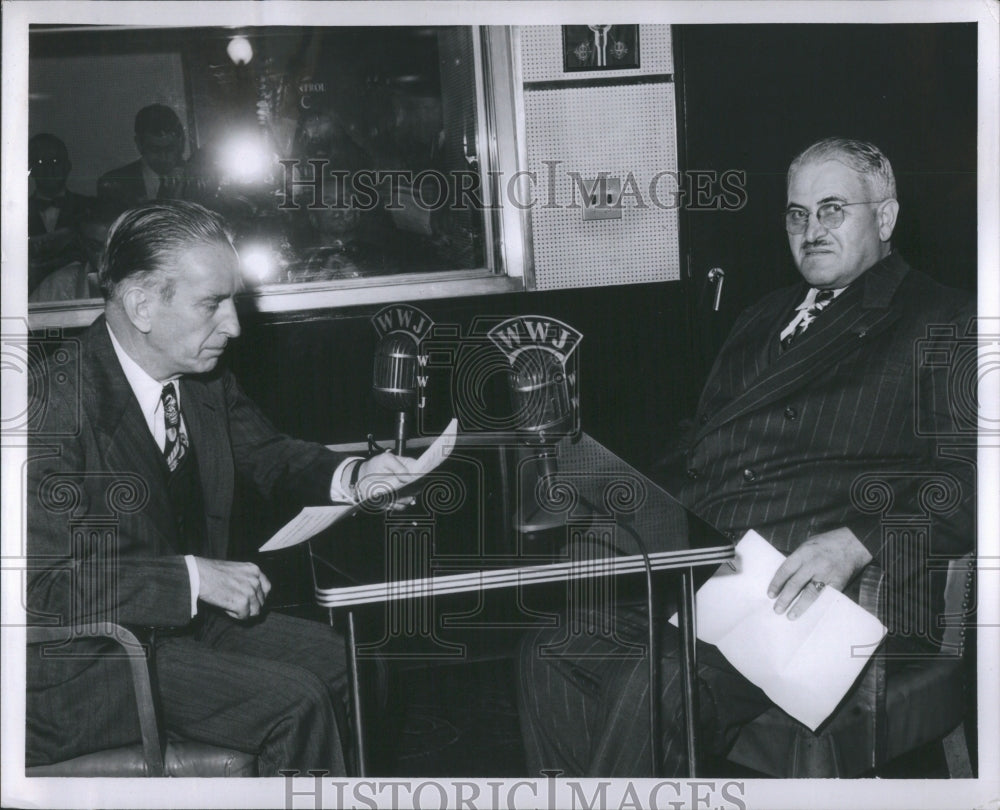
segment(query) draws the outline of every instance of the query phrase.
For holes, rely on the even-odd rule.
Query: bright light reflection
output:
[[[243,273],[246,279],[253,284],[261,284],[274,279],[276,275],[277,263],[273,250],[267,245],[254,244],[242,247],[239,251]]]
[[[240,133],[232,137],[222,145],[220,165],[224,176],[224,182],[243,184],[257,183],[266,180],[272,165],[272,156],[269,150],[265,148],[261,138],[258,134]]]
[[[251,44],[247,38],[243,36],[234,36],[227,45],[227,52],[231,60],[238,65],[243,65],[249,63],[253,57],[253,50]]]

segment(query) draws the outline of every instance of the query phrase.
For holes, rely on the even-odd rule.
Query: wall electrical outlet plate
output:
[[[614,177],[591,178],[585,181],[585,191],[582,210],[582,217],[584,221],[622,219],[621,190],[621,179]]]

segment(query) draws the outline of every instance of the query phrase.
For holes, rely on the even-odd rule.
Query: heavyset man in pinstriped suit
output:
[[[800,153],[789,169],[786,221],[791,251],[804,281],[770,294],[739,317],[715,362],[699,402],[696,423],[668,486],[688,508],[734,538],[754,528],[788,557],[769,587],[777,611],[793,620],[807,610],[825,585],[856,595],[856,574],[873,559],[889,571],[888,602],[892,622],[888,648],[918,650],[930,642],[923,630],[942,605],[941,582],[928,576],[926,555],[959,556],[974,548],[974,452],[949,453],[940,438],[962,433],[960,406],[949,393],[948,363],[918,364],[918,345],[939,340],[938,357],[948,357],[949,343],[969,334],[975,311],[971,296],[938,284],[909,266],[890,244],[899,208],[892,169],[884,155],[870,143],[829,138]],[[542,646],[560,636],[557,629],[527,639],[522,649],[521,716],[531,772],[556,768],[568,775],[614,777],[654,775],[650,759],[646,660],[622,657],[616,641],[596,636],[577,638],[556,657],[543,655]],[[771,706],[765,695],[735,671],[713,646],[698,643],[701,738],[710,751],[724,754],[741,726]],[[687,772],[675,634],[667,625],[661,650],[662,761],[655,766],[659,776]],[[920,490],[930,484],[945,493],[931,517],[930,550],[883,543],[883,519],[863,491],[872,482],[891,488],[893,516],[922,514],[928,506]],[[644,611],[621,605],[616,614],[617,640],[641,644],[647,638]],[[804,312],[825,289],[828,302]]]
[[[372,475],[391,487],[400,484],[412,460],[386,453],[364,462],[278,433],[218,362],[229,340],[240,334],[233,296],[241,286],[238,258],[221,218],[196,204],[150,203],[122,214],[111,230],[100,274],[106,312],[76,341],[63,346],[81,374],[66,374],[73,362],[53,363],[43,421],[32,436],[28,472],[28,613],[32,622],[77,625],[107,621],[155,628],[158,691],[166,727],[188,738],[258,754],[260,775],[276,775],[280,769],[343,771],[345,665],[342,640],[326,625],[263,610],[271,584],[255,564],[226,560],[236,470],[266,495],[314,505],[352,498],[359,480]],[[27,765],[44,764],[140,739],[129,684],[101,641],[79,640],[62,652],[32,649],[27,666]]]

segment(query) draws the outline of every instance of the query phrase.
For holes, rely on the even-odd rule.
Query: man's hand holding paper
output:
[[[743,676],[760,688],[777,705],[813,730],[833,711],[885,634],[885,628],[877,619],[839,592],[836,579],[830,579],[830,587],[801,589],[803,594],[810,591],[812,609],[798,621],[791,622],[777,612],[768,591],[779,578],[778,572],[794,555],[786,558],[757,533],[750,530],[736,546],[738,570],[725,565],[697,591],[697,637],[715,646]],[[812,552],[786,569],[825,576],[846,577],[845,568],[823,568],[820,561],[836,558]],[[816,542],[816,547],[840,548],[838,540]]]
[[[455,445],[457,438],[457,420],[453,418],[440,436],[417,458],[398,456],[389,451],[385,451],[362,462],[358,470],[357,487],[357,496],[360,501],[380,504],[384,501],[391,501],[392,494],[401,490],[434,469],[449,456]]]
[[[386,451],[356,465],[357,478],[354,482],[357,501],[372,508],[391,509],[396,502],[395,493],[433,470],[449,456],[457,441],[457,419],[452,419],[447,428],[418,458],[401,457]],[[269,552],[292,546],[307,540],[358,508],[355,503],[336,503],[329,506],[313,506],[304,508],[258,550]]]
[[[389,508],[396,508],[405,505],[401,500],[398,504],[391,498],[392,494],[399,491],[420,477],[419,459],[405,456],[397,456],[391,451],[387,450],[360,463],[356,489],[359,500],[379,503],[390,500]],[[407,499],[411,504],[413,499]]]
[[[814,603],[823,589],[829,586],[840,592],[873,558],[849,528],[842,527],[837,529],[814,535],[787,557],[775,573],[768,587],[768,597],[775,598],[774,611],[779,614],[787,612],[788,619],[797,619]]]

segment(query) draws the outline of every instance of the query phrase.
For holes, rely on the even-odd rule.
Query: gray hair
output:
[[[831,137],[819,141],[808,147],[793,159],[788,171],[788,181],[802,165],[828,160],[838,160],[863,176],[872,195],[879,200],[896,199],[896,185],[892,167],[888,159],[880,149],[870,142],[837,137]]]
[[[160,201],[146,204],[126,211],[117,218],[109,232],[98,274],[99,283],[105,300],[112,300],[126,279],[158,291],[163,300],[169,301],[175,290],[178,254],[199,244],[227,244],[235,251],[231,236],[221,216],[197,204],[183,201]]]

